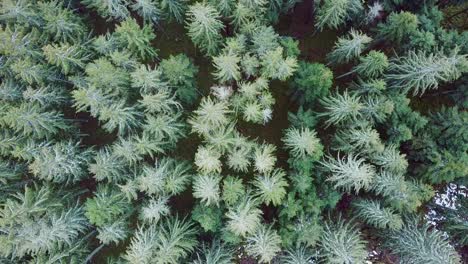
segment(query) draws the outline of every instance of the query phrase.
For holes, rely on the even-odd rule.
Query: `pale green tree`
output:
[[[206,3],[195,3],[194,5],[190,6],[187,15],[187,23],[188,35],[191,37],[194,44],[204,52],[210,55],[212,55],[216,53],[219,47],[220,42],[222,37],[221,32],[224,27],[220,19],[221,17],[219,13],[215,8],[210,5]]]
[[[468,64],[467,55],[460,55],[457,50],[453,50],[451,55],[448,56],[442,53],[428,54],[423,51],[416,52],[411,50],[406,56],[394,58],[391,62],[389,68],[389,72],[386,76],[392,87],[400,89],[406,92],[412,91],[414,95],[422,95],[426,90],[437,89],[441,83],[453,82],[455,80],[461,77],[463,73],[468,72]]]
[[[367,44],[369,44],[372,40],[372,38],[361,32],[353,29],[351,29],[348,35],[344,37],[340,37],[333,48],[333,49],[327,56],[327,60],[331,63],[337,64],[342,63],[346,63],[354,59],[358,58],[365,49]]]
[[[322,162],[322,164],[331,174],[327,180],[333,182],[335,188],[341,188],[350,193],[353,189],[357,193],[362,189],[366,190],[370,190],[372,183],[376,173],[375,168],[371,165],[366,163],[364,159],[350,153],[346,158],[342,158],[338,157],[337,159],[330,158],[326,161]]]
[[[281,237],[277,234],[275,230],[272,230],[271,226],[262,225],[261,227],[256,230],[253,234],[247,237],[246,252],[250,255],[259,258],[260,263],[270,263],[273,259],[281,250]]]
[[[337,223],[332,224],[328,223],[325,224],[324,232],[322,233],[320,245],[321,249],[320,256],[326,263],[343,264],[360,263],[364,263],[367,257],[368,253],[366,249],[366,244],[356,226],[339,218]]]

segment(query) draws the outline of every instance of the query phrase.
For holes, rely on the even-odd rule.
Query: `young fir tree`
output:
[[[220,20],[220,14],[215,8],[208,4],[204,3],[195,3],[194,5],[190,6],[187,15],[187,24],[188,34],[192,39],[195,45],[207,54],[211,55],[215,54],[218,50],[221,39],[221,32],[224,27]]]

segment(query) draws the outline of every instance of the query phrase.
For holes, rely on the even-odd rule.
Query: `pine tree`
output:
[[[221,54],[213,58],[213,63],[216,69],[216,70],[213,74],[217,80],[223,83],[234,81],[238,81],[241,76],[239,64],[240,58],[234,54]]]
[[[217,52],[221,38],[221,31],[224,27],[220,20],[220,15],[216,9],[210,5],[205,3],[195,3],[194,5],[190,6],[187,15],[187,24],[188,34],[192,39],[195,45],[199,48],[205,53],[211,55],[215,54]]]
[[[387,19],[387,23],[382,23],[378,25],[379,36],[389,41],[395,42],[398,44],[400,44],[413,33],[416,31],[419,23],[418,17],[414,14],[404,11],[398,13],[392,12]]]
[[[318,160],[323,154],[323,147],[318,139],[315,131],[312,131],[308,128],[303,128],[299,129],[295,128],[290,128],[286,130],[285,135],[282,140],[287,148],[294,158],[302,158],[309,157],[313,160]]]
[[[266,174],[256,176],[256,178],[252,184],[257,188],[257,194],[260,200],[264,202],[265,204],[269,205],[270,203],[274,206],[278,206],[284,198],[286,194],[286,188],[288,184],[284,177],[286,176],[285,172],[279,169],[276,169]]]
[[[276,49],[268,51],[265,54],[261,59],[262,72],[262,76],[273,79],[278,79],[283,81],[292,76],[298,66],[296,58],[290,57],[283,58],[283,47],[277,47]]]
[[[320,244],[321,248],[320,257],[328,263],[346,264],[355,263],[363,263],[367,257],[366,245],[357,228],[349,222],[347,223],[340,219],[334,224],[326,223],[324,231],[321,237],[321,242]]]
[[[125,0],[83,0],[83,2],[87,7],[95,9],[99,15],[110,20],[112,18],[118,20],[123,20],[130,16],[129,10],[127,9]]]
[[[332,124],[336,125],[344,122],[345,121],[356,121],[361,115],[362,110],[364,107],[360,100],[360,97],[355,95],[349,95],[346,90],[343,95],[339,94],[331,95],[321,100],[322,105],[325,107],[326,111],[320,115],[327,117],[327,120],[324,122],[328,125]]]
[[[363,7],[361,1],[351,0],[325,0],[319,7],[316,16],[316,26],[319,30],[323,30],[326,26],[328,28],[337,29],[341,25],[347,20],[351,18],[353,15],[357,14],[362,11]]]
[[[222,194],[222,199],[228,206],[233,205],[237,202],[243,197],[244,197],[245,191],[244,186],[242,182],[242,179],[235,177],[231,176],[227,176],[223,181]]]
[[[64,74],[68,74],[76,69],[84,68],[88,55],[84,54],[81,45],[70,45],[66,43],[62,43],[59,45],[51,44],[47,45],[42,48],[44,55],[47,61],[51,64],[57,66],[61,69]]]
[[[169,19],[170,20],[174,20],[179,23],[183,23],[183,16],[187,7],[186,8],[187,1],[185,0],[160,0],[160,6],[163,13],[167,15]]]
[[[97,228],[98,234],[96,237],[102,243],[100,244],[108,245],[112,243],[118,244],[119,243],[123,241],[128,237],[129,233],[128,226],[124,221],[120,220],[117,220],[107,225],[102,226]]]
[[[367,223],[377,228],[381,228],[383,229],[388,228],[394,230],[400,229],[403,225],[403,221],[399,215],[395,213],[392,209],[383,207],[381,205],[378,201],[372,200],[359,200],[353,204],[357,210],[358,216],[362,219]]]
[[[345,191],[350,192],[353,190],[357,193],[362,189],[369,190],[370,188],[376,173],[375,169],[372,165],[366,164],[364,159],[358,157],[350,153],[346,158],[342,158],[338,157],[337,159],[330,158],[326,161],[322,162],[322,164],[332,175],[326,180],[334,182],[334,188],[343,188]]]
[[[220,187],[221,177],[216,175],[200,175],[195,178],[193,184],[193,197],[201,199],[201,202],[208,206],[214,204],[219,205],[220,195]]]
[[[139,218],[140,219],[149,224],[154,224],[158,222],[162,217],[169,215],[170,211],[169,204],[168,206],[169,198],[163,196],[156,199],[150,199],[146,204],[141,207]]]
[[[56,111],[46,111],[41,107],[36,104],[30,104],[24,103],[16,107],[9,109],[3,118],[3,122],[9,127],[18,133],[26,136],[30,135],[39,138],[49,137],[69,128],[69,127],[62,115]]]
[[[217,172],[217,173],[221,172],[221,162],[220,160],[221,154],[217,151],[212,148],[208,147],[199,146],[195,155],[195,159],[194,163],[202,173],[207,173]]]
[[[273,170],[275,164],[277,160],[276,155],[275,157],[274,153],[276,150],[276,146],[269,144],[264,144],[260,145],[255,148],[254,157],[254,164],[255,170],[259,172],[260,173],[266,173],[272,170]]]
[[[130,263],[134,264],[141,263],[160,263],[175,264],[180,263],[181,259],[186,257],[194,250],[196,243],[195,235],[196,233],[192,223],[185,219],[180,220],[178,217],[168,217],[157,225],[151,225],[147,228],[139,227],[139,228],[132,239],[123,258]]]
[[[242,198],[242,200],[233,207],[230,207],[226,215],[227,219],[227,229],[235,234],[235,235],[244,237],[249,234],[253,234],[261,224],[261,217],[262,211],[256,207],[256,201],[252,200],[248,195]]]
[[[417,264],[428,264],[445,263],[449,264],[462,263],[461,258],[443,234],[443,233],[437,230],[430,230],[430,226],[427,224],[419,225],[416,220],[412,219],[401,230],[392,232],[388,240],[388,245],[394,253],[396,253],[400,258],[402,262],[409,262]]]
[[[175,90],[178,98],[183,102],[187,104],[193,104],[195,99],[197,98],[196,77],[198,73],[198,67],[194,65],[192,60],[184,54],[179,54],[175,56],[171,55],[167,59],[163,59],[160,64],[159,67],[162,71],[163,80],[167,82],[169,87]]]
[[[131,74],[131,86],[135,88],[140,88],[140,93],[144,94],[148,94],[156,91],[159,89],[164,88],[168,85],[162,79],[162,71],[158,68],[151,69],[151,67],[147,65],[141,65],[137,68]]]
[[[117,41],[124,47],[125,47],[135,55],[140,57],[142,59],[154,59],[157,55],[156,50],[151,46],[151,42],[155,37],[152,28],[148,25],[144,25],[141,29],[135,19],[131,18],[127,18],[127,19],[119,24],[116,28],[114,33]]]
[[[327,95],[333,83],[333,72],[323,64],[315,63],[309,63],[305,61],[300,61],[299,64],[298,70],[297,70],[291,83],[292,88],[301,92],[300,96],[297,96],[300,102],[310,104],[314,103],[316,99],[321,98]]]
[[[133,107],[126,107],[124,101],[116,101],[116,102],[104,107],[100,112],[98,119],[104,123],[103,128],[110,133],[117,129],[119,135],[122,135],[140,126],[139,118],[141,114]]]
[[[175,96],[172,92],[167,89],[158,89],[155,93],[149,94],[142,94],[142,98],[139,102],[144,108],[144,112],[149,113],[173,114],[182,108],[181,104],[176,100]]]
[[[316,254],[310,252],[310,251],[307,247],[303,246],[298,246],[298,247],[286,251],[284,256],[281,257],[281,259],[282,263],[287,264],[307,264],[314,263],[314,260],[316,256]]]
[[[382,52],[371,50],[365,57],[361,57],[358,65],[354,67],[352,71],[365,78],[375,78],[381,76],[386,69],[388,68],[389,64],[387,56]]]
[[[62,1],[55,1],[45,2],[41,2],[37,3],[39,11],[44,22],[43,28],[46,33],[50,36],[56,41],[61,41],[71,43],[75,43],[79,41],[82,36],[84,36],[87,30],[80,16],[76,14],[72,10],[68,8],[64,8]]]
[[[114,189],[111,185],[106,184],[102,184],[97,186],[97,191],[95,192],[93,197],[86,200],[84,208],[86,217],[88,218],[90,223],[98,227],[102,227],[106,225],[109,225],[120,218],[126,213],[130,210],[130,206],[128,202],[125,198],[122,193]]]
[[[94,162],[90,163],[88,169],[90,173],[92,173],[97,181],[101,181],[106,180],[110,182],[119,182],[127,178],[127,171],[125,167],[123,160],[114,155],[111,150],[107,146],[97,152],[94,158]]]
[[[143,19],[146,23],[148,23],[159,24],[160,20],[162,20],[163,15],[158,3],[152,0],[136,0],[135,3],[134,3],[130,6],[132,10],[137,12]]]
[[[196,258],[189,264],[229,264],[233,263],[233,251],[228,247],[224,244],[217,240],[215,240],[209,245],[203,243],[196,253]]]
[[[332,50],[327,56],[328,62],[336,64],[342,63],[346,63],[356,58],[358,58],[365,49],[367,44],[368,44],[373,40],[369,36],[353,29],[351,29],[346,37],[339,38]]]
[[[392,60],[389,67],[389,72],[386,76],[393,88],[402,89],[405,93],[412,90],[414,95],[422,95],[426,90],[433,89],[437,89],[440,83],[445,82],[451,82],[459,78],[463,73],[468,71],[467,56],[458,54],[456,49],[449,57],[441,53],[433,54],[428,54],[423,51],[416,52],[411,50],[405,57],[398,57]]]
[[[281,250],[281,239],[279,235],[269,226],[262,225],[261,227],[257,229],[255,233],[247,237],[247,245],[245,249],[248,254],[252,256],[258,257],[261,263],[270,263],[273,259]]]

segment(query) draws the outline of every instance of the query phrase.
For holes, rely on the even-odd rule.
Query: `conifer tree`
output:
[[[367,44],[369,44],[373,39],[361,32],[351,29],[348,36],[339,38],[334,47],[332,51],[327,56],[328,61],[335,64],[344,63],[348,62],[354,59],[358,58],[365,49]]]
[[[220,20],[220,14],[215,8],[208,4],[204,3],[195,3],[194,5],[190,6],[187,15],[187,24],[188,34],[192,39],[195,45],[207,54],[212,55],[216,53],[219,47],[221,39],[221,31],[224,27]]]

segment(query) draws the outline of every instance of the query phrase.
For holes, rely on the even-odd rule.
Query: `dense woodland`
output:
[[[327,263],[343,264],[370,263],[447,264],[468,263],[468,4],[461,0],[203,0],[1,0],[0,13],[0,263],[88,263],[177,264],[279,263],[290,264]]]

